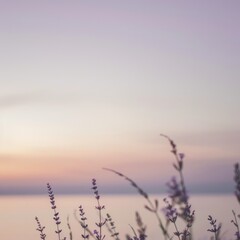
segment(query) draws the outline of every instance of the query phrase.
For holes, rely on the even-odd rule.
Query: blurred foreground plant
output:
[[[191,206],[189,203],[189,198],[184,178],[183,170],[185,154],[178,152],[176,145],[172,139],[165,135],[160,135],[169,141],[171,147],[171,151],[175,158],[175,163],[172,164],[178,174],[178,178],[174,177],[167,183],[168,191],[168,198],[164,198],[165,206],[163,209],[159,209],[159,203],[158,199],[151,199],[147,193],[133,180],[127,176],[113,169],[103,168],[123,178],[128,182],[129,182],[146,201],[145,209],[153,213],[156,218],[162,234],[162,237],[166,240],[171,240],[176,237],[180,240],[193,240],[192,227],[194,223],[195,215],[195,210],[191,210]],[[85,239],[104,240],[106,237],[106,232],[109,232],[109,236],[116,240],[120,240],[119,234],[116,230],[116,226],[109,213],[105,214],[103,210],[105,210],[105,206],[100,204],[100,197],[97,184],[96,179],[92,179],[92,187],[95,198],[97,201],[96,209],[98,214],[98,219],[95,223],[96,229],[93,230],[88,226],[86,214],[81,204],[79,208],[79,212],[80,220],[77,216],[77,212],[74,213],[76,219],[80,224],[83,230],[80,238]],[[136,212],[136,218],[137,232],[131,225],[130,227],[133,232],[132,236],[126,233],[126,240],[145,240],[148,238],[146,233],[147,225],[144,224],[138,212]],[[56,209],[55,198],[52,188],[48,182],[47,188],[51,206],[54,212],[53,218],[56,225],[55,233],[57,234],[58,240],[67,240],[67,238],[61,236],[63,230],[59,227],[61,223],[59,213]],[[221,224],[217,224],[217,220],[213,219],[210,214],[208,218],[211,228],[206,230],[214,234],[215,235],[209,239],[221,240],[220,232],[221,228]],[[234,165],[235,196],[240,205],[240,173],[239,162]],[[240,227],[238,222],[240,219],[240,215],[233,210],[232,209],[233,217],[232,222],[236,229],[235,236],[234,234],[236,240],[240,240]],[[47,236],[44,232],[45,226],[42,226],[37,216],[35,219],[37,223],[37,231],[40,232],[40,239],[46,240]],[[178,219],[182,219],[186,226],[181,230],[178,226]],[[67,223],[69,231],[69,240],[73,239],[71,227],[67,219]],[[170,233],[168,229],[169,224],[173,224],[174,232]],[[163,220],[160,214],[161,212],[164,214]]]

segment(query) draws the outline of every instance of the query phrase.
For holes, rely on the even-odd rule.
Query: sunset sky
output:
[[[165,184],[175,172],[172,166],[174,159],[170,152],[170,147],[166,139],[160,137],[160,133],[166,134],[175,140],[180,151],[186,154],[184,171],[189,189],[193,191],[220,192],[233,192],[233,164],[240,161],[240,30],[240,1],[205,0],[201,1],[119,0],[50,0],[9,0],[0,2],[0,166],[0,194],[31,193],[45,193],[45,183],[50,182],[58,193],[89,193],[92,177],[97,179],[103,192],[128,192],[132,190],[126,182],[111,173],[104,171],[102,167],[112,168],[130,176],[150,192],[166,191]]]

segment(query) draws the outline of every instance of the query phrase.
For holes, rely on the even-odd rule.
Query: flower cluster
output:
[[[186,192],[187,191],[183,191],[181,185],[177,180],[176,177],[172,177],[170,181],[166,184],[168,188],[169,197],[170,197],[175,204],[179,204],[179,205],[187,202],[189,197],[188,196]]]
[[[36,223],[37,221],[38,228],[36,230],[40,232],[40,238],[43,240],[45,240],[46,236],[46,233],[45,235],[43,231],[45,228],[45,226],[42,226],[38,218],[39,217],[35,217]]]
[[[85,217],[85,213],[81,204],[79,207],[79,212],[81,223],[81,225],[84,231],[82,235],[81,235],[83,239],[87,239],[89,238],[89,234],[86,234],[86,230],[88,227],[88,226],[86,222],[87,218]]]
[[[111,169],[104,169],[114,173],[128,181],[138,192],[147,201],[147,205],[144,206],[147,210],[155,214],[164,238],[166,240],[172,239],[175,236],[170,236],[168,230],[168,224],[172,224],[175,229],[173,233],[179,240],[192,240],[192,227],[195,217],[195,211],[191,209],[185,185],[183,174],[183,162],[185,155],[182,153],[178,153],[177,146],[169,137],[162,135],[169,140],[171,147],[171,151],[175,157],[176,161],[173,165],[178,173],[178,178],[174,177],[167,184],[169,192],[169,200],[165,198],[164,200],[166,207],[162,209],[165,215],[166,225],[163,224],[160,218],[159,204],[156,198],[153,202],[147,193],[140,188],[132,179],[121,173]],[[105,236],[103,233],[103,226],[106,226],[114,240],[119,240],[119,234],[116,230],[115,224],[110,215],[108,214],[103,218],[103,211],[106,207],[100,204],[100,195],[99,193],[96,179],[92,179],[92,187],[95,198],[97,201],[95,208],[98,214],[98,219],[95,223],[96,229],[90,229],[86,221],[85,213],[81,204],[79,207],[80,220],[75,216],[83,229],[83,234],[81,235],[84,240],[91,238],[95,240],[104,240]],[[146,232],[146,225],[144,225],[138,212],[136,212],[137,231],[130,225],[133,231],[133,236],[126,235],[126,240],[146,240],[147,237]],[[66,238],[61,238],[60,233],[63,231],[59,228],[61,223],[55,202],[55,196],[49,183],[47,183],[47,188],[51,206],[54,212],[54,219],[56,226],[56,233],[58,237],[58,240],[66,240]],[[235,189],[235,194],[239,203],[240,203],[240,167],[238,162],[234,166],[234,180],[236,184]],[[217,224],[217,222],[210,214],[208,217],[211,227],[208,231],[214,234],[216,240],[221,240],[220,236],[221,224]],[[240,240],[240,228],[238,223],[240,216],[233,211],[232,211],[234,219],[231,221],[236,228],[235,236],[236,236],[235,240]],[[38,226],[37,231],[40,232],[40,236],[41,240],[46,240],[46,235],[44,232],[45,227],[41,225],[39,218],[35,217]],[[184,221],[185,225],[181,230],[177,225],[180,217]],[[70,236],[69,240],[72,240],[72,233],[68,217],[67,219],[67,224],[70,232]]]
[[[173,206],[177,205],[178,207],[178,216],[182,218],[187,224],[186,229],[184,236],[185,235],[187,234],[189,229],[193,222],[194,218],[194,211],[191,217],[189,214],[189,196],[188,196],[185,184],[183,173],[183,161],[185,157],[185,153],[178,153],[177,147],[173,140],[168,137],[169,136],[163,135],[162,136],[166,138],[167,138],[171,146],[171,151],[175,157],[176,161],[177,162],[173,163],[173,167],[175,168],[179,175],[179,180],[175,177],[172,178],[167,184],[169,194],[169,198],[171,198]]]
[[[210,214],[208,217],[208,219],[212,228],[207,230],[208,231],[214,233],[215,237],[215,240],[216,240],[218,239],[221,227],[221,224],[216,225],[218,224],[216,224],[216,219],[214,220]]]
[[[56,231],[55,231],[58,236],[59,240],[61,239],[60,234],[63,231],[60,228],[61,220],[60,222],[59,212],[56,211],[55,197],[52,189],[49,183],[47,183],[47,188],[50,200],[51,208],[52,208],[54,212],[54,216],[53,218],[55,222],[57,227]]]
[[[180,236],[181,238],[183,240],[191,239],[191,234],[192,236],[190,229],[191,228],[194,221],[194,217],[195,211],[191,211],[191,204],[190,206],[187,202],[186,205],[186,206],[183,212],[184,218],[184,219],[186,222],[187,223],[185,229],[181,231],[178,230],[176,222],[179,215],[179,214],[173,204],[169,203],[169,202],[165,197],[164,202],[166,203],[166,207],[162,209],[168,221],[172,222],[174,225],[176,231],[174,233],[180,240]]]
[[[101,233],[98,232],[100,231],[94,230],[93,233],[95,237],[97,240],[102,239],[106,238],[105,237],[104,235],[102,238]]]
[[[236,163],[234,166],[234,180],[236,184],[235,190],[235,194],[239,203],[240,203],[240,170],[239,163]]]
[[[214,220],[210,214],[208,217],[208,221],[209,220],[211,227],[212,225],[212,228],[207,230],[214,233],[215,233],[219,231],[221,229],[221,225],[220,223],[217,227],[216,220],[217,219]]]
[[[192,227],[195,217],[195,210],[191,211],[191,204],[190,206],[187,202],[183,211],[183,216],[182,216],[184,220],[185,220],[187,224],[186,223],[186,228],[182,231],[181,236],[182,234],[182,240],[184,240],[191,239],[192,235],[191,231],[190,230],[191,226]]]
[[[232,209],[233,217],[234,215],[234,220],[231,220],[231,221],[234,225],[236,227],[237,231],[235,232],[236,240],[240,240],[240,231],[238,222],[237,217],[240,218],[240,215],[236,216],[235,210],[234,212]]]
[[[95,230],[94,230],[93,234],[94,234],[97,240],[103,240],[105,237],[106,236],[102,234],[102,228],[105,224],[107,220],[107,219],[102,220],[102,210],[105,209],[105,206],[100,204],[100,196],[98,191],[97,182],[96,184],[96,179],[92,179],[92,188],[94,192],[95,197],[97,201],[97,206],[94,207],[98,210],[99,220],[100,221],[95,223],[96,225],[99,229],[99,231]]]
[[[138,229],[139,235],[137,235],[136,231],[134,229],[131,225],[129,225],[132,230],[134,235],[131,237],[128,233],[126,236],[126,240],[146,240],[146,237],[148,237],[144,234],[140,234],[139,230]],[[138,217],[140,216],[135,216]],[[138,221],[137,218],[136,220]]]
[[[187,202],[183,212],[183,216],[187,223],[187,227],[189,228],[192,227],[193,221],[194,223],[195,215],[195,210],[191,211],[191,204],[190,206]]]
[[[110,236],[115,238],[115,240],[119,240],[119,234],[116,230],[115,224],[110,215],[110,214],[107,213],[106,215],[107,217],[106,225],[108,229],[111,234],[112,235]],[[109,226],[108,224],[109,222]]]
[[[146,231],[146,227],[147,229],[146,225],[144,225],[141,217],[139,213],[137,211],[135,214],[136,218],[136,222],[138,227],[137,232],[138,230],[139,238],[142,240],[143,240],[147,238]]]
[[[169,201],[165,198],[162,200],[166,203],[166,207],[162,209],[164,214],[165,214],[166,217],[170,222],[175,223],[177,219],[178,213],[177,214],[177,209],[173,207],[173,205],[169,203]]]
[[[114,173],[123,178],[131,184],[138,192],[142,197],[144,197],[147,202],[148,205],[143,206],[149,211],[155,214],[156,217],[158,221],[159,226],[164,236],[164,239],[167,240],[169,237],[168,231],[167,230],[163,223],[159,214],[158,207],[158,201],[156,198],[154,202],[153,202],[147,193],[141,188],[136,184],[137,183],[127,176],[117,171],[111,169],[105,168],[104,169],[106,170]],[[130,239],[131,239],[130,235],[129,238]]]
[[[94,191],[95,198],[98,200],[100,199],[100,196],[98,192],[98,188],[96,183],[96,179],[93,178],[92,181],[92,188]]]
[[[131,237],[128,235],[126,235],[126,239],[129,240],[144,240],[147,238],[143,236],[138,236],[140,237],[136,236]]]

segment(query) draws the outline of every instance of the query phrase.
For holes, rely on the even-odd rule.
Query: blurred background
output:
[[[239,2],[213,1],[129,1],[125,0],[117,1],[104,0],[98,1],[60,1],[13,0],[0,2],[0,50],[1,54],[0,91],[0,194],[38,194],[45,193],[45,182],[51,182],[57,193],[90,193],[91,178],[96,177],[102,186],[102,192],[113,193],[125,193],[134,192],[125,182],[108,172],[102,171],[103,167],[113,168],[130,176],[149,192],[160,193],[165,191],[165,184],[175,172],[172,166],[174,159],[170,152],[169,143],[158,134],[162,133],[167,134],[177,143],[179,151],[186,154],[184,174],[190,191],[202,193],[233,193],[233,164],[239,160],[240,125],[239,96],[240,82],[240,61]]]

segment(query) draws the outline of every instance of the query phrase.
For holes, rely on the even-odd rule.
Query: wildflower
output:
[[[96,230],[94,230],[93,233],[97,240],[104,239],[105,236],[104,235],[102,239],[101,233],[99,234],[100,233]]]
[[[153,203],[147,193],[135,183],[132,179],[125,175],[117,171],[111,169],[105,168],[103,169],[114,173],[123,178],[131,184],[138,192],[141,196],[145,198],[148,204],[144,206],[147,210],[155,214],[156,217],[158,221],[159,226],[164,236],[165,240],[169,238],[169,235],[166,228],[164,226],[160,217],[158,213],[158,202],[156,199],[154,203]]]
[[[183,214],[182,217],[186,220],[187,224],[187,228],[188,228],[192,227],[193,221],[194,223],[195,215],[195,210],[191,211],[191,205],[190,205],[187,203],[186,202],[185,208],[181,209],[183,210]]]
[[[240,203],[240,172],[239,163],[236,163],[234,166],[234,180],[236,184],[235,190],[235,194],[239,203]]]
[[[94,234],[97,240],[103,240],[105,237],[105,235],[102,235],[102,228],[105,224],[107,220],[108,219],[103,220],[102,217],[102,210],[105,209],[105,206],[100,204],[100,196],[98,191],[97,182],[96,184],[96,179],[93,178],[92,181],[92,189],[94,190],[94,194],[97,201],[97,206],[94,207],[98,210],[99,222],[97,222],[95,223],[98,228],[99,228],[99,232],[96,230],[94,230],[93,234]]]
[[[169,202],[165,197],[163,201],[166,203],[167,206],[166,207],[162,209],[167,219],[172,222],[175,223],[178,215],[177,213],[177,209],[173,207],[173,205],[169,203]]]
[[[189,197],[188,196],[186,192],[187,191],[183,191],[181,185],[177,180],[176,177],[172,177],[172,179],[166,184],[168,188],[169,196],[175,204],[179,204],[179,205],[183,203],[185,204],[188,200]]]
[[[110,215],[110,214],[107,213],[106,215],[107,215],[106,227],[107,227],[109,232],[111,233],[111,237],[113,237],[116,239],[114,240],[119,240],[119,234],[116,230],[115,224]],[[108,224],[109,221],[109,226]]]
[[[39,217],[35,217],[36,223],[37,221],[38,228],[36,230],[40,232],[40,238],[43,240],[45,240],[46,236],[46,233],[45,235],[43,231],[45,228],[45,226],[42,226],[38,218]]]
[[[96,183],[96,179],[93,178],[92,181],[92,186],[93,184],[92,188],[94,191],[95,197],[98,201],[100,198],[98,191],[97,184]]]
[[[184,159],[185,155],[184,153],[179,153],[179,159],[182,161]]]
[[[217,232],[220,230],[221,227],[220,223],[217,227],[216,223],[216,219],[214,220],[210,214],[208,217],[208,221],[209,220],[211,227],[212,225],[212,229],[208,229],[208,231],[216,233]]]
[[[207,230],[208,231],[214,233],[215,237],[215,240],[219,239],[218,238],[221,227],[221,223],[220,225],[219,223],[217,227],[216,220],[216,219],[214,220],[210,214],[208,217],[208,221],[209,220],[211,227],[212,225],[212,228]]]
[[[235,211],[232,210],[233,216],[234,216],[234,220],[231,220],[231,221],[234,225],[235,226],[237,231],[235,232],[236,240],[240,240],[240,233],[239,226],[237,218]],[[238,217],[239,218],[240,218],[239,214]]]
[[[238,231],[234,234],[236,235],[236,239],[239,240],[240,240],[240,232]]]
[[[79,207],[79,213],[81,221],[81,226],[83,229],[83,234],[81,235],[83,239],[87,239],[89,238],[89,234],[86,234],[86,230],[88,227],[88,226],[86,222],[87,218],[85,217],[85,213],[81,204]]]
[[[186,240],[190,238],[191,237],[191,233],[190,233],[188,228],[186,228],[186,230],[185,228],[181,234],[182,238],[182,240]]]
[[[143,224],[142,219],[139,213],[137,211],[135,214],[136,218],[136,222],[138,227],[137,232],[138,230],[139,238],[141,240],[146,239],[147,235],[146,234],[146,227],[147,229],[146,225]]]
[[[61,220],[60,222],[59,212],[56,211],[56,207],[57,209],[55,202],[55,197],[52,189],[49,183],[47,183],[47,188],[50,200],[51,208],[52,208],[54,212],[54,216],[53,218],[56,224],[57,229],[56,229],[55,233],[58,235],[59,239],[59,240],[61,239],[60,234],[63,231],[60,228]]]

